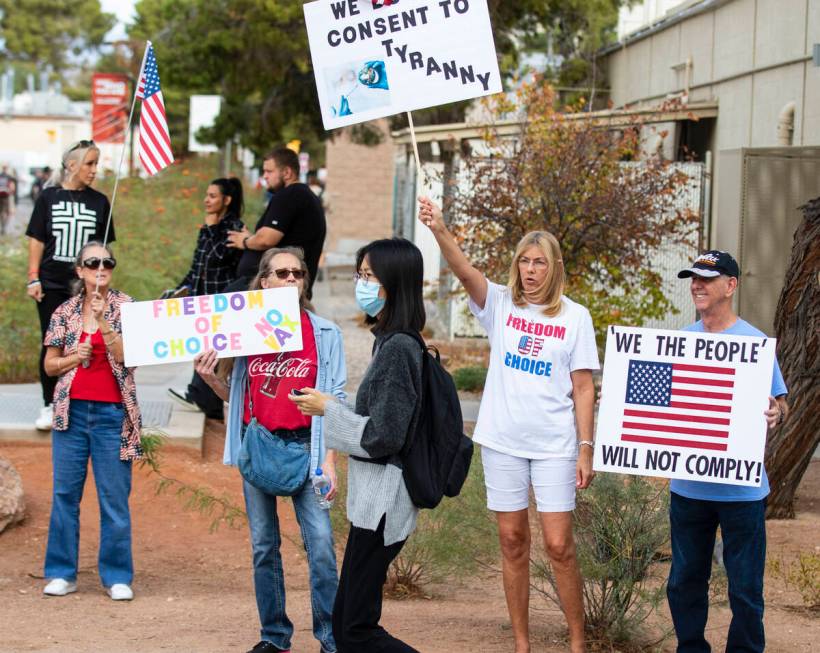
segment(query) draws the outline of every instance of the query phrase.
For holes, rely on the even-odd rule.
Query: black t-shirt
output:
[[[55,186],[43,190],[37,199],[25,234],[45,244],[44,251],[39,270],[39,277],[44,289],[67,289],[76,277],[74,266],[75,259],[84,244],[90,240],[103,240],[110,206],[108,199],[105,195],[89,187],[77,191]],[[115,240],[113,221],[108,234],[108,243]]]
[[[304,250],[306,263],[310,274],[311,286],[316,277],[319,262],[326,234],[326,221],[321,201],[306,184],[294,183],[276,191],[256,226],[257,231],[262,227],[268,227],[283,232],[284,236],[277,247],[299,246]],[[245,250],[239,263],[238,274],[243,277],[252,277],[256,275],[263,252],[259,250]]]

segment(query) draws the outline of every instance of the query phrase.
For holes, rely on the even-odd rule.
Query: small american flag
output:
[[[174,159],[171,149],[170,138],[166,119],[165,110],[156,60],[150,40],[147,44],[143,67],[138,84],[137,97],[142,100],[140,117],[139,154],[142,167],[150,175],[154,175],[172,163]]]
[[[621,436],[622,441],[721,451],[727,450],[735,370],[730,367],[652,362],[648,361],[630,360]]]

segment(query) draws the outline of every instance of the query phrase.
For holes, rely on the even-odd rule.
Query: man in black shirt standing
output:
[[[312,286],[318,271],[318,266],[326,234],[326,220],[321,202],[306,184],[299,182],[299,161],[296,153],[286,148],[277,148],[267,155],[263,164],[263,174],[268,186],[274,193],[253,234],[246,230],[228,232],[229,246],[244,250],[238,269],[239,279],[236,283],[244,281],[245,285],[256,275],[263,252],[273,247],[299,247],[303,249],[310,277],[307,293],[309,299],[312,294]],[[231,290],[240,289],[234,286]]]
[[[273,247],[300,247],[304,252],[309,275],[306,297],[310,299],[326,234],[326,220],[321,202],[307,185],[299,182],[299,161],[296,153],[286,148],[276,148],[267,155],[263,163],[263,175],[269,188],[274,194],[257,224],[253,235],[245,228],[241,231],[227,231],[227,246],[243,250],[238,266],[238,278],[226,287],[223,292],[245,291],[258,270],[261,258],[265,251]],[[208,417],[220,419],[223,413],[222,402],[196,373],[185,392],[169,389],[170,397],[190,408],[202,410]]]

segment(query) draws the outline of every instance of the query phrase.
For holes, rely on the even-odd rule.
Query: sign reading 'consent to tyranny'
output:
[[[200,352],[215,350],[220,358],[302,350],[302,341],[298,291],[294,288],[280,288],[129,303],[122,306],[122,328],[125,364],[129,366],[149,365],[190,361]]]
[[[767,428],[764,414],[772,382],[776,340],[768,338],[610,326],[607,341],[600,409],[598,415],[594,470],[752,486],[760,486]]]
[[[407,111],[460,101],[500,92],[502,87],[486,0],[319,0],[303,5],[318,93],[325,129],[331,129]]]

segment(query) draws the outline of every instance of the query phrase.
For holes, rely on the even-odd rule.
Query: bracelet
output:
[[[27,287],[31,287],[35,285],[41,285],[41,281],[38,279],[33,279],[27,283]]]
[[[247,242],[251,237],[251,235],[250,235],[243,237],[243,249],[248,250]]]
[[[589,440],[582,440],[578,442],[579,447],[579,451],[581,446],[587,446],[591,448],[592,449],[594,449],[594,442]]]

